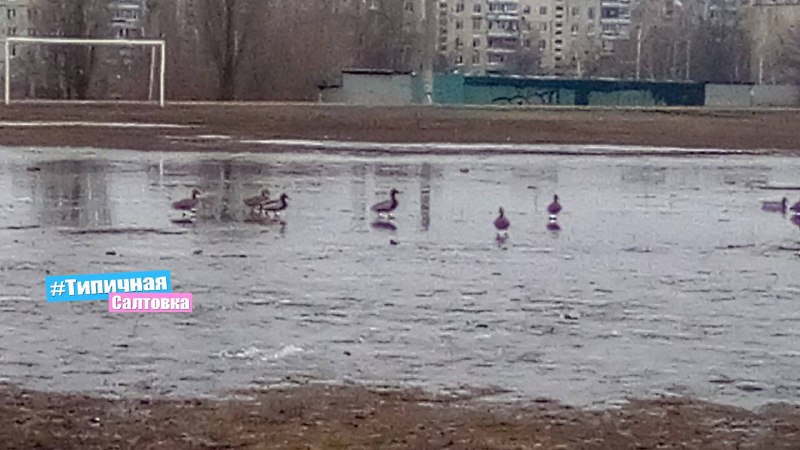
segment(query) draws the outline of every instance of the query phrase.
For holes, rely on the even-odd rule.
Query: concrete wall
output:
[[[705,106],[726,107],[795,107],[800,106],[800,87],[793,85],[727,85],[707,84]]]
[[[705,105],[717,107],[736,107],[751,106],[752,98],[752,85],[715,84],[708,84],[706,87],[706,96]]]
[[[343,73],[341,90],[333,96],[341,101],[352,104],[377,105],[406,105],[414,103],[416,90],[412,78],[419,78],[404,74],[361,74]]]
[[[800,106],[800,87],[793,85],[755,85],[753,88],[753,106]]]

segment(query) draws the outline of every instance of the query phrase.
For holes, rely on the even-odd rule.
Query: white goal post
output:
[[[75,38],[15,37],[7,37],[5,41],[4,51],[5,61],[5,104],[10,105],[11,89],[11,69],[10,46],[14,43],[43,44],[60,44],[100,46],[149,46],[153,49],[151,55],[151,89],[152,87],[152,80],[155,61],[155,49],[160,48],[159,93],[159,104],[162,108],[165,104],[165,59],[166,45],[164,40],[132,39],[97,39]]]

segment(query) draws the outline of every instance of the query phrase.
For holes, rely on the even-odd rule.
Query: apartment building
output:
[[[617,41],[630,39],[631,35],[631,0],[600,0],[600,39],[602,50],[607,54],[613,52],[615,45]]]
[[[527,75],[582,76],[582,63],[595,55],[601,39],[601,13],[600,0],[439,0],[438,5],[438,22],[437,53],[444,69],[467,74],[502,74],[513,73]]]
[[[523,8],[526,20],[532,23],[538,39],[538,48],[541,53],[541,67],[545,73],[560,76],[581,76],[588,59],[594,58],[600,45],[600,5],[598,0],[561,0],[537,1],[525,0],[527,4]]]
[[[37,16],[41,13],[32,0],[0,0],[0,39],[4,40],[8,37],[15,37],[36,35],[35,26]],[[16,59],[12,66],[12,96],[17,97],[34,94],[37,86],[35,74],[28,74],[28,66],[25,62],[36,56],[38,52],[36,48],[28,45],[10,45],[10,58]],[[5,53],[0,50],[0,73],[5,73]]]

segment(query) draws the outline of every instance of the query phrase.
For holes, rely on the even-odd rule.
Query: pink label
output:
[[[192,312],[192,293],[109,293],[108,311],[112,313],[175,313]]]

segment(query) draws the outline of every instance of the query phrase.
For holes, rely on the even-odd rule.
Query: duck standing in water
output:
[[[396,195],[401,192],[394,188],[390,192],[390,199],[378,203],[372,206],[372,210],[380,215],[384,215],[388,218],[391,218],[390,213],[396,209],[399,204],[398,200],[396,199]]]
[[[251,213],[254,213],[256,208],[262,209],[264,205],[270,202],[270,193],[269,189],[261,189],[260,195],[255,196],[244,199],[243,201],[245,205],[251,208]]]
[[[554,198],[552,203],[548,206],[547,210],[549,214],[554,215],[558,214],[562,209],[562,208],[558,200],[558,196],[554,194]]]
[[[770,212],[778,212],[785,213],[787,209],[788,200],[785,196],[781,201],[762,201],[762,210]]]
[[[182,199],[172,203],[172,208],[176,210],[184,211],[184,215],[186,211],[194,213],[196,212],[196,210],[200,203],[200,199],[197,197],[200,195],[200,191],[197,189],[193,189],[192,192],[191,198]]]
[[[284,210],[288,207],[288,203],[285,201],[290,198],[284,193],[282,193],[278,200],[273,200],[261,205],[261,210],[268,214],[272,213],[277,216],[279,212]]]
[[[503,235],[507,235],[507,231],[510,227],[510,223],[509,219],[505,215],[503,207],[499,207],[499,216],[495,219],[494,224],[495,227],[498,232],[498,236]]]

